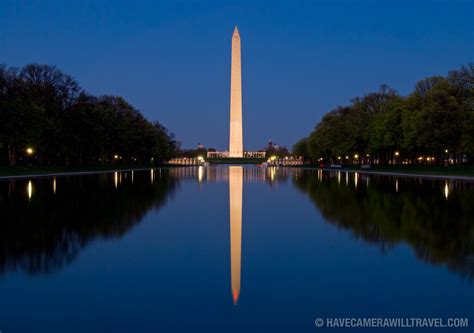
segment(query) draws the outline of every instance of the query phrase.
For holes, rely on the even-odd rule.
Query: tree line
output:
[[[15,167],[16,163],[46,165],[77,165],[117,163],[126,164],[142,164],[159,163],[168,159],[174,155],[178,145],[173,134],[157,121],[151,123],[136,109],[120,96],[94,96],[85,92],[75,80],[54,66],[34,64],[29,64],[20,69],[0,65],[0,164],[8,164]]]
[[[338,107],[330,112],[325,114],[308,137],[302,139],[294,145],[293,152],[315,163],[324,163],[347,164],[353,163],[400,164],[453,164],[472,163],[474,159],[474,64],[470,63],[457,70],[450,71],[447,76],[432,76],[417,82],[414,91],[407,96],[400,96],[397,92],[384,84],[378,91],[352,99],[350,105]]]

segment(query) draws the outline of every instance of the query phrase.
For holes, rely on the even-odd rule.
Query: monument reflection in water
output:
[[[342,171],[332,172],[286,168],[245,166],[213,166],[161,169],[80,176],[0,181],[0,326],[4,332],[30,332],[40,327],[43,332],[128,332],[139,326],[145,331],[187,332],[194,331],[217,332],[267,331],[278,332],[301,331],[314,332],[314,317],[361,316],[467,317],[474,322],[472,307],[474,292],[474,182],[369,175]]]
[[[242,207],[243,185],[243,170],[242,166],[229,166],[229,197],[230,227],[231,277],[231,288],[234,304],[237,305],[238,300],[240,293],[241,261],[242,229]]]

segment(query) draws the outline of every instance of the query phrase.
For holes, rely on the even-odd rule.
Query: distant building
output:
[[[273,143],[271,139],[269,139],[268,142],[264,148],[265,151],[270,150],[279,150],[280,148],[277,144]]]
[[[270,139],[263,149],[267,154],[267,156],[271,156],[269,155],[274,154],[286,155],[289,153],[287,147],[283,146],[280,146],[275,143]]]

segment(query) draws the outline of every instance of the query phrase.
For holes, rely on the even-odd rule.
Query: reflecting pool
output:
[[[456,181],[372,175],[340,171],[324,172],[319,170],[247,166],[211,166],[104,173],[92,175],[11,180],[0,181],[0,327],[1,333],[16,332],[314,332],[325,330],[315,327],[315,319],[339,317],[371,318],[376,317],[469,318],[469,328],[454,331],[474,331],[474,183]],[[438,328],[437,332],[451,331]]]

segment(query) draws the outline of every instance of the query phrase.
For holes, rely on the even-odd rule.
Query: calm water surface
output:
[[[204,168],[180,168],[0,182],[0,329],[2,333],[27,332],[318,332],[313,321],[319,317],[461,317],[470,319],[470,328],[454,330],[471,333],[474,328],[474,183],[381,176],[299,169],[223,166]]]

